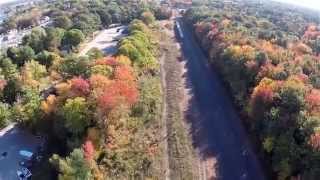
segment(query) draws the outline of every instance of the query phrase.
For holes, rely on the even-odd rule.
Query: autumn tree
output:
[[[109,110],[121,104],[130,106],[134,104],[137,100],[138,96],[138,91],[136,86],[135,83],[128,83],[124,81],[113,81],[106,89],[102,95],[98,100],[98,104],[101,109]]]
[[[255,119],[263,118],[265,112],[267,107],[271,105],[270,103],[272,103],[274,96],[274,91],[276,84],[273,80],[266,78],[264,78],[259,84],[259,85],[255,87],[251,96],[250,102],[251,112],[251,116]]]
[[[149,11],[146,11],[141,14],[141,19],[145,24],[150,25],[154,23],[155,22],[155,18],[153,14]]]
[[[70,80],[71,84],[71,89],[72,93],[76,96],[85,96],[89,94],[90,92],[90,86],[87,80],[84,79],[80,77],[75,77]]]

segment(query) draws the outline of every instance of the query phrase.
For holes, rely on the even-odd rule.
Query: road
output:
[[[87,43],[85,45],[81,50],[82,51],[78,54],[81,55],[81,56],[86,54],[90,49],[95,47],[101,50],[106,54],[109,55],[113,55],[117,50],[117,46],[118,40],[127,35],[122,33],[127,27],[128,26],[118,26],[120,27],[116,27],[103,30],[100,32],[99,33],[94,39]]]
[[[179,17],[177,21],[181,26],[181,32],[184,38],[180,38],[180,42],[186,64],[186,72],[184,75],[187,80],[187,88],[192,96],[187,112],[187,118],[190,122],[193,145],[199,151],[200,157],[204,162],[208,159],[216,158],[217,163],[212,171],[216,171],[217,179],[228,180],[262,180],[266,179],[260,163],[257,158],[250,145],[246,132],[227,92],[217,74],[210,66],[206,57],[193,37],[192,34]],[[175,32],[179,35],[179,30]]]

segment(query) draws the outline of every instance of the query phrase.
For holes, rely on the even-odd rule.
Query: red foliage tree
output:
[[[70,81],[71,83],[71,90],[74,95],[79,96],[85,96],[89,94],[90,92],[90,86],[87,80],[84,79],[80,77],[75,77]]]
[[[310,111],[314,113],[319,111],[320,109],[320,90],[314,89],[312,89],[310,93],[305,96],[305,99],[309,108]]]
[[[309,140],[309,144],[316,150],[320,150],[320,134],[319,132],[315,132],[317,133],[312,134]]]
[[[2,79],[0,81],[0,90],[2,91],[5,87],[7,85],[7,81]]]
[[[89,161],[93,159],[94,157],[95,150],[93,145],[91,141],[90,140],[86,140],[84,144],[82,146],[83,152],[84,150],[84,155],[85,159]]]
[[[138,99],[138,90],[136,86],[135,82],[120,81],[114,81],[105,89],[103,94],[99,97],[98,102],[99,107],[106,110],[111,109],[121,104],[132,106]]]

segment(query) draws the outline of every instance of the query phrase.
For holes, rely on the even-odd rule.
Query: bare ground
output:
[[[162,31],[160,44],[163,55],[161,59],[161,66],[164,91],[165,115],[167,130],[166,128],[168,140],[167,138],[168,145],[167,149],[168,155],[168,165],[170,170],[167,173],[167,177],[174,180],[185,179],[206,179],[206,169],[197,154],[192,145],[192,141],[189,132],[189,127],[187,123],[185,113],[187,110],[188,104],[191,97],[187,89],[185,88],[186,80],[183,76],[186,70],[184,68],[184,63],[181,59],[181,53],[179,44],[176,42],[173,29],[173,21],[162,21],[160,24]]]

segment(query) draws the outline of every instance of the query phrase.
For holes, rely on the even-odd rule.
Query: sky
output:
[[[320,10],[320,0],[274,0],[276,1],[288,3],[297,5],[306,7],[314,9]]]
[[[17,1],[15,0],[0,0],[0,5],[5,3],[10,2]]]
[[[276,0],[274,1],[286,2],[284,3],[289,3],[302,6],[306,7],[320,10],[320,0]],[[0,5],[5,3],[14,1],[16,0],[0,0]]]

